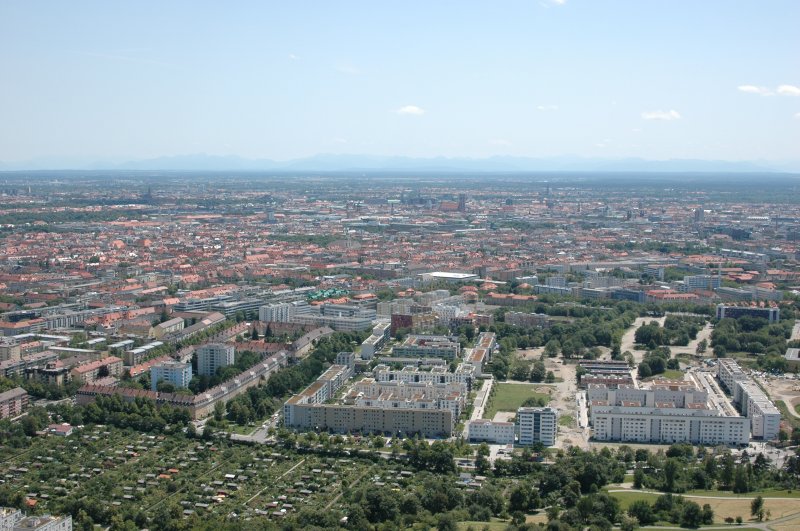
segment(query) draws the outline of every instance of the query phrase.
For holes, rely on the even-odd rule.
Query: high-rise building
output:
[[[235,357],[235,348],[231,345],[210,343],[201,346],[197,350],[197,366],[199,375],[211,376],[215,374],[218,368],[233,365]]]
[[[171,383],[177,388],[187,388],[192,377],[191,364],[187,363],[182,363],[175,361],[165,361],[151,367],[151,390],[156,392],[158,382],[163,381]]]
[[[557,424],[558,414],[556,410],[550,407],[522,407],[517,410],[518,444],[522,446],[530,446],[536,443],[540,443],[546,446],[551,446],[555,444],[557,429]]]

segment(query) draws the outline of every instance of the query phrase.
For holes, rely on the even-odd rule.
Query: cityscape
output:
[[[725,531],[792,531],[800,529],[800,71],[799,2],[537,0],[377,3],[353,2],[51,2],[0,2],[0,394],[0,531],[426,531]]]
[[[113,528],[152,526],[162,516],[196,528],[204,519],[220,519],[234,526],[333,525],[347,527],[353,502],[344,501],[340,467],[345,461],[365,488],[417,488],[417,472],[436,467],[471,490],[512,488],[520,466],[526,478],[561,461],[606,456],[621,473],[591,481],[624,500],[638,489],[664,489],[657,460],[694,447],[705,449],[704,459],[680,464],[711,469],[731,458],[735,471],[761,463],[774,489],[792,489],[800,429],[798,289],[800,285],[796,180],[766,175],[771,192],[754,192],[750,178],[666,175],[643,179],[581,175],[532,176],[293,176],[289,185],[281,175],[58,173],[54,177],[8,172],[3,176],[2,333],[0,344],[6,497],[10,521],[50,518],[48,526],[78,519]],[[76,493],[84,496],[109,479],[108,506],[68,516]],[[540,506],[565,503],[556,492],[518,509],[529,526],[553,519]],[[74,440],[92,468],[62,461],[62,450]],[[686,472],[678,492],[706,487]],[[714,475],[720,493],[736,485]],[[626,473],[638,478],[639,488],[624,487]],[[367,512],[362,525],[375,524],[377,516]],[[275,466],[286,482],[274,485]],[[331,510],[322,516],[315,512],[322,502]],[[224,449],[226,460],[209,457]]]

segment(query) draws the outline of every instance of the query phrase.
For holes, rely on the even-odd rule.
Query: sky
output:
[[[798,1],[675,0],[385,1],[253,1],[19,2],[0,0],[0,161],[7,163],[35,159],[120,161],[199,153],[285,160],[325,153],[420,157],[571,156],[611,158],[749,160],[800,160],[800,5]]]

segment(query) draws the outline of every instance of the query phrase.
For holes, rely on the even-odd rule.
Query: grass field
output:
[[[497,411],[515,412],[522,404],[526,400],[534,397],[549,398],[549,393],[539,393],[534,390],[543,386],[539,384],[520,384],[498,383],[494,386],[494,394],[484,411],[483,418],[488,419],[492,419]]]
[[[686,493],[687,495],[700,496],[722,497],[739,498],[746,498],[750,499],[760,495],[766,498],[777,498],[800,499],[800,491],[778,490],[765,490],[753,492],[749,492],[745,494],[737,494],[730,491],[704,490],[694,490]]]
[[[471,528],[477,531],[478,530],[488,529],[492,531],[499,531],[507,529],[509,522],[496,519],[492,519],[494,520],[489,522],[477,521],[464,521],[458,523],[458,529],[461,531],[465,531]]]
[[[714,512],[714,524],[724,524],[725,517],[732,517],[741,516],[745,522],[752,522],[750,514],[750,499],[758,495],[751,493],[742,498],[718,496],[718,492],[714,491],[711,497],[698,496],[694,494],[687,494],[683,497],[700,505],[709,504]],[[770,518],[775,519],[795,514],[800,518],[800,499],[794,498],[784,499],[765,499],[765,510],[770,512]],[[626,510],[634,501],[643,500],[653,503],[659,495],[652,493],[632,492],[612,492],[611,495],[619,500],[622,509]]]
[[[629,492],[614,492],[609,494],[619,500],[621,509],[625,511],[630,507],[630,505],[636,501],[644,500],[652,504],[659,496],[658,494],[645,493],[633,491]]]
[[[575,422],[575,418],[573,416],[567,415],[559,416],[558,422],[559,426],[570,427],[574,426]]]
[[[660,374],[665,378],[670,379],[675,379],[679,380],[683,379],[684,374],[682,371],[676,370],[667,369],[664,373]]]

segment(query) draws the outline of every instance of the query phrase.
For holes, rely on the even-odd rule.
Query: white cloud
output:
[[[292,60],[296,60],[300,58],[296,55],[292,53],[291,52],[288,56],[289,59]]]
[[[794,113],[794,118],[798,120],[800,120],[800,112],[799,112],[795,114]]]
[[[536,110],[543,111],[555,111],[559,109],[560,108],[556,105],[538,105]]]
[[[405,115],[421,115],[425,114],[425,110],[417,106],[413,105],[407,105],[394,111],[398,114]]]
[[[784,84],[779,86],[777,90],[778,94],[784,95],[795,96],[800,96],[800,87],[792,85],[788,85]]]
[[[680,119],[681,115],[675,110],[664,111],[662,110],[657,110],[653,111],[646,111],[641,113],[641,117],[646,120],[654,120],[671,121]]]
[[[739,91],[751,94],[756,94],[764,96],[768,96],[773,94],[768,88],[759,86],[751,85],[741,85],[737,87]]]

